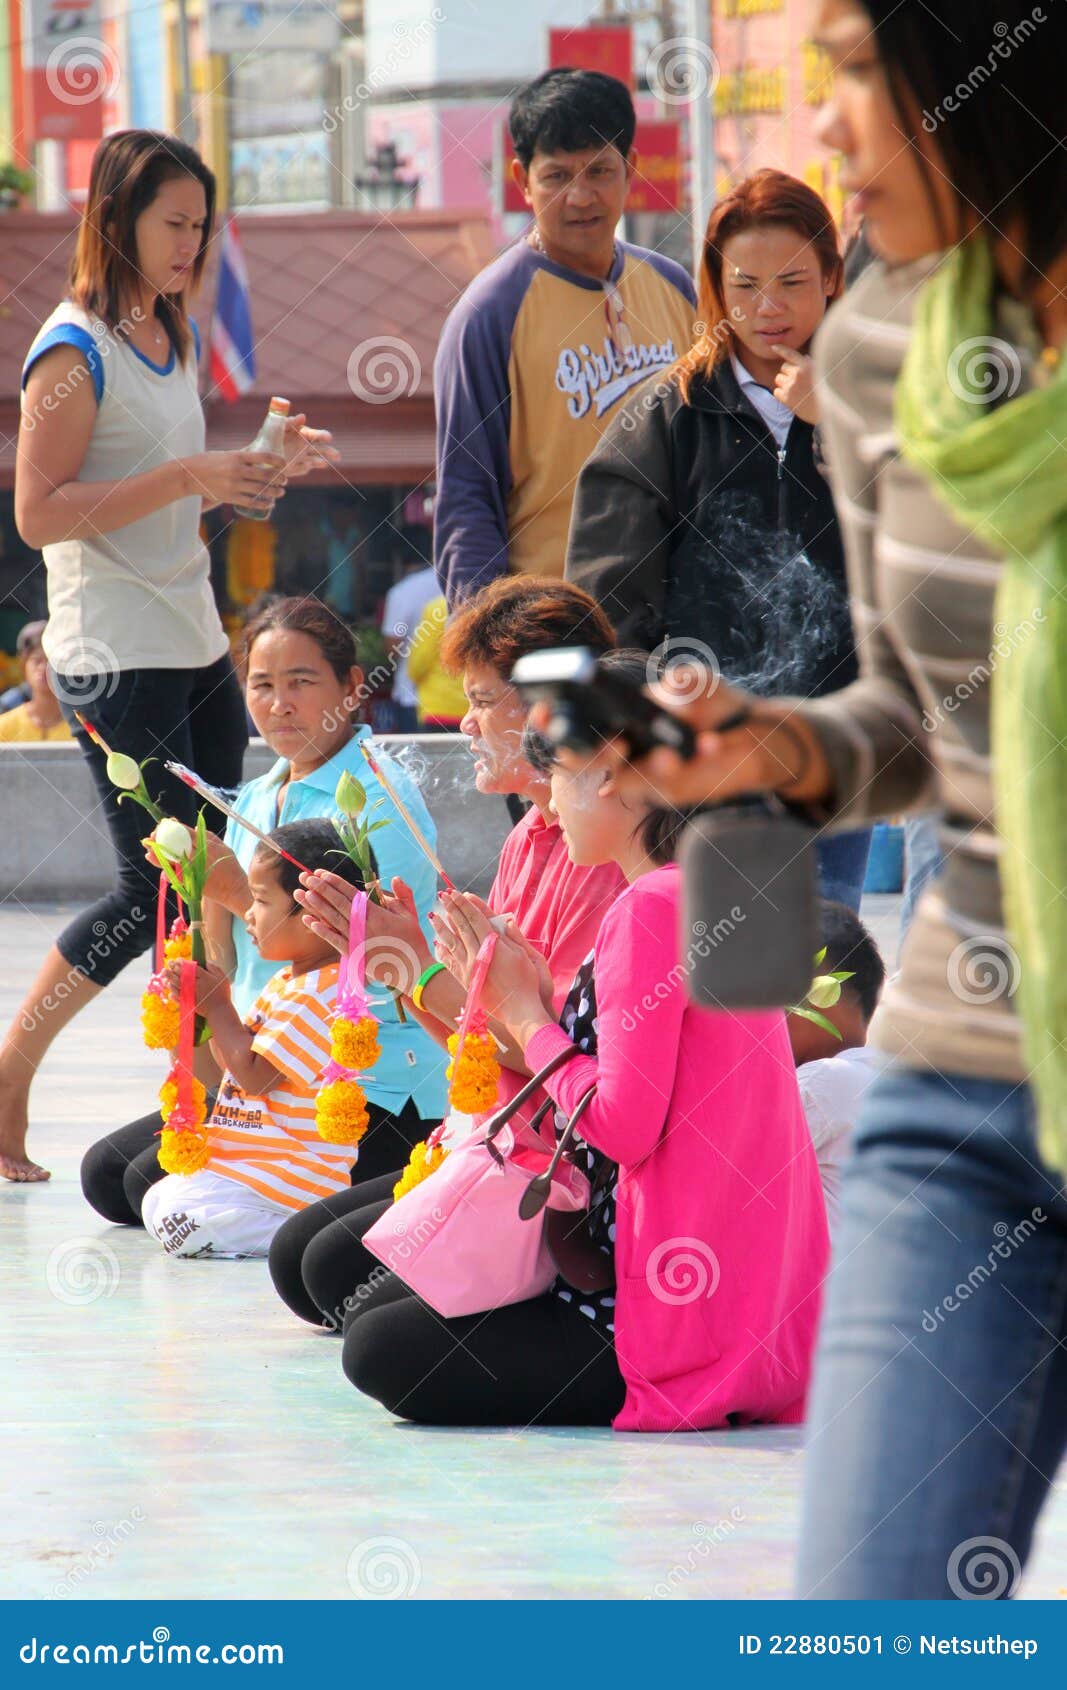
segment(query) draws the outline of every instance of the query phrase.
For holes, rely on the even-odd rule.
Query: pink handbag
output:
[[[586,1092],[558,1145],[549,1146],[535,1130],[554,1105],[549,1097],[527,1128],[512,1129],[507,1122],[554,1071],[579,1052],[574,1048],[557,1054],[475,1137],[458,1144],[430,1176],[395,1202],[362,1238],[363,1245],[425,1302],[446,1318],[483,1312],[540,1295],[555,1281],[557,1269],[544,1237],[544,1207],[578,1212],[589,1204],[589,1186],[586,1176],[562,1155],[577,1120],[596,1088]],[[529,1218],[520,1218],[520,1203]]]

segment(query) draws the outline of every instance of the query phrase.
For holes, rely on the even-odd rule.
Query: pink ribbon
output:
[[[454,1060],[453,1074],[457,1075],[467,1036],[471,1032],[484,1030],[485,1016],[480,1011],[480,999],[492,962],[498,938],[497,932],[491,932],[484,939],[476,956],[466,999],[459,1023],[459,1035]]]
[[[365,983],[365,956],[368,895],[358,889],[353,896],[350,915],[348,948],[342,959],[339,973],[336,1006],[337,1013],[351,1020],[357,1020],[369,1014]]]
[[[197,1125],[193,1096],[193,1058],[196,1011],[195,1002],[196,963],[183,959],[180,963],[180,1006],[179,1039],[176,1063],[177,1100],[166,1125],[173,1131],[192,1129]]]

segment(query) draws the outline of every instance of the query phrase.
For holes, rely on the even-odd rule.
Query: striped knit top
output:
[[[937,257],[891,270],[874,263],[827,316],[816,345],[825,441],[846,549],[860,669],[859,680],[829,697],[796,706],[819,733],[833,773],[832,831],[911,810],[938,808],[946,867],[921,900],[903,949],[899,974],[888,984],[871,1041],[909,1065],[1015,1081],[1025,1078],[1014,995],[1019,967],[1002,922],[990,755],[990,683],[998,660],[1033,631],[996,625],[994,603],[1001,566],[997,558],[947,512],[921,474],[900,457],[894,432],[893,398],[918,294]],[[999,310],[995,339],[961,354],[987,358],[991,401],[1011,397],[1042,377],[1037,337],[1024,311],[1007,301]]]
[[[229,1072],[224,1075],[208,1128],[211,1171],[239,1182],[270,1203],[295,1210],[348,1186],[356,1153],[353,1144],[331,1144],[320,1138],[315,1123],[315,1103],[321,1074],[330,1060],[330,1030],[340,965],[332,964],[295,977],[288,966],[272,976],[244,1022],[253,1034],[252,1052],[265,1057],[279,1070],[279,1081],[262,1097],[243,1091]]]

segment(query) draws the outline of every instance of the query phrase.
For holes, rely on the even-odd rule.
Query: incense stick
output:
[[[313,873],[307,867],[281,847],[272,837],[246,818],[226,801],[219,792],[186,767],[178,762],[166,761],[164,767],[229,818],[252,834],[262,843],[306,874]]]
[[[369,749],[365,741],[360,740],[360,749],[371,770],[384,788],[408,827],[416,843],[433,866],[449,891],[454,891],[455,887],[436,854]]]

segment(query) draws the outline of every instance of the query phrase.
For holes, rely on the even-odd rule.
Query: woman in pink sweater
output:
[[[577,1290],[562,1276],[545,1297],[445,1322],[393,1280],[357,1298],[346,1324],[344,1368],[352,1383],[403,1417],[435,1424],[587,1423],[641,1430],[682,1430],[801,1420],[828,1248],[827,1225],[816,1159],[801,1107],[784,1016],[779,1013],[737,1015],[698,1009],[686,998],[686,972],[705,934],[680,935],[679,870],[669,859],[684,817],[640,810],[618,798],[611,774],[552,772],[552,800],[574,863],[617,862],[629,884],[609,910],[559,1020],[552,1009],[551,984],[533,948],[514,935],[499,940],[484,1005],[517,1040],[533,1070],[573,1042],[583,1051],[546,1083],[566,1118],[593,1081],[597,1096],[582,1118],[579,1156],[593,1191],[587,1243],[604,1257],[603,1289]],[[475,902],[457,895],[443,900],[438,953],[461,973],[490,928]],[[741,924],[724,942],[745,943]],[[632,660],[619,653],[604,662],[625,665]]]

